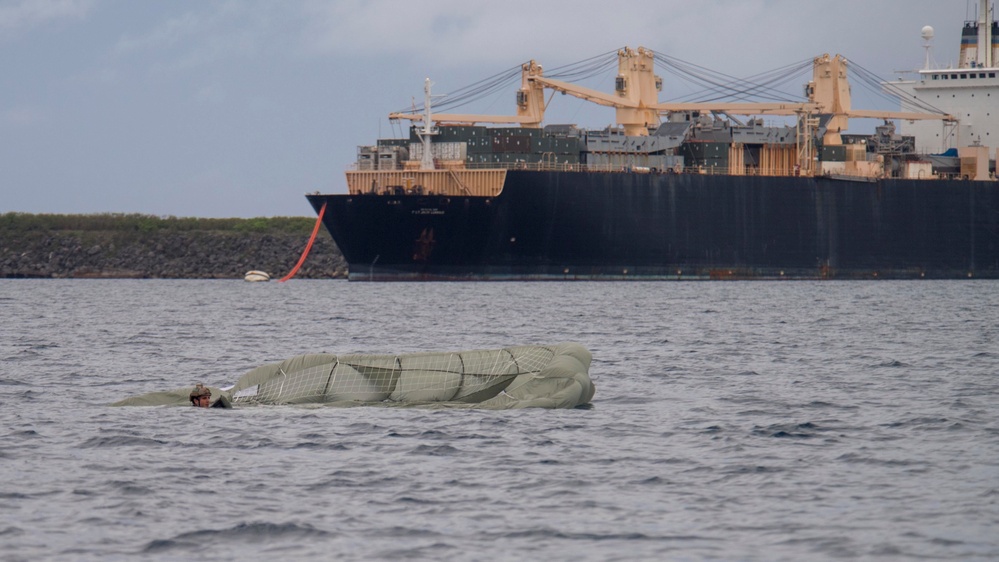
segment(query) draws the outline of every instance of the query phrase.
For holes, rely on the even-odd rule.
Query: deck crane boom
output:
[[[806,86],[807,102],[720,102],[660,103],[657,97],[662,88],[662,79],[654,74],[654,52],[641,46],[636,50],[626,47],[618,51],[618,72],[613,93],[607,93],[566,82],[544,77],[542,66],[533,60],[521,65],[521,87],[517,93],[517,115],[432,114],[430,118],[437,123],[511,123],[530,128],[539,128],[543,122],[545,109],[544,90],[549,89],[615,109],[617,124],[623,126],[626,135],[645,136],[660,124],[662,115],[677,112],[703,111],[742,115],[772,115],[797,116],[800,120],[826,116],[823,144],[838,145],[842,143],[840,132],[847,130],[849,118],[957,121],[954,116],[946,114],[861,110],[852,110],[850,88],[847,76],[848,61],[843,57],[825,54],[813,59],[813,79]],[[421,113],[391,113],[389,119],[425,120]]]

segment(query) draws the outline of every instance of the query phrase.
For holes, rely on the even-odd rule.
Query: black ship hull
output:
[[[491,198],[417,195],[307,195],[316,212],[326,203],[324,224],[348,261],[350,280],[569,280],[999,278],[999,182],[884,179],[873,181],[826,178],[595,172],[509,171],[501,194]]]

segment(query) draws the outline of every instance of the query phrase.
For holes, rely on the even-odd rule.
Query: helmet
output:
[[[199,397],[204,396],[211,396],[211,390],[203,385],[203,383],[198,383],[192,391],[191,390],[190,397],[192,400]]]

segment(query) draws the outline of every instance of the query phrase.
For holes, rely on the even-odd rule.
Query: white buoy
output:
[[[265,272],[257,270],[252,270],[245,273],[244,280],[248,282],[266,282],[270,280],[269,274]]]

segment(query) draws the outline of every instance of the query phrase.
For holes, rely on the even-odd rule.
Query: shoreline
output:
[[[264,270],[275,280],[290,272],[306,247],[315,219],[307,217],[284,217],[241,219],[206,219],[107,214],[95,215],[37,215],[22,213],[0,214],[0,278],[185,279],[242,279],[247,270]],[[317,236],[314,245],[296,278],[318,279],[347,277],[347,264],[329,234],[324,229]]]

